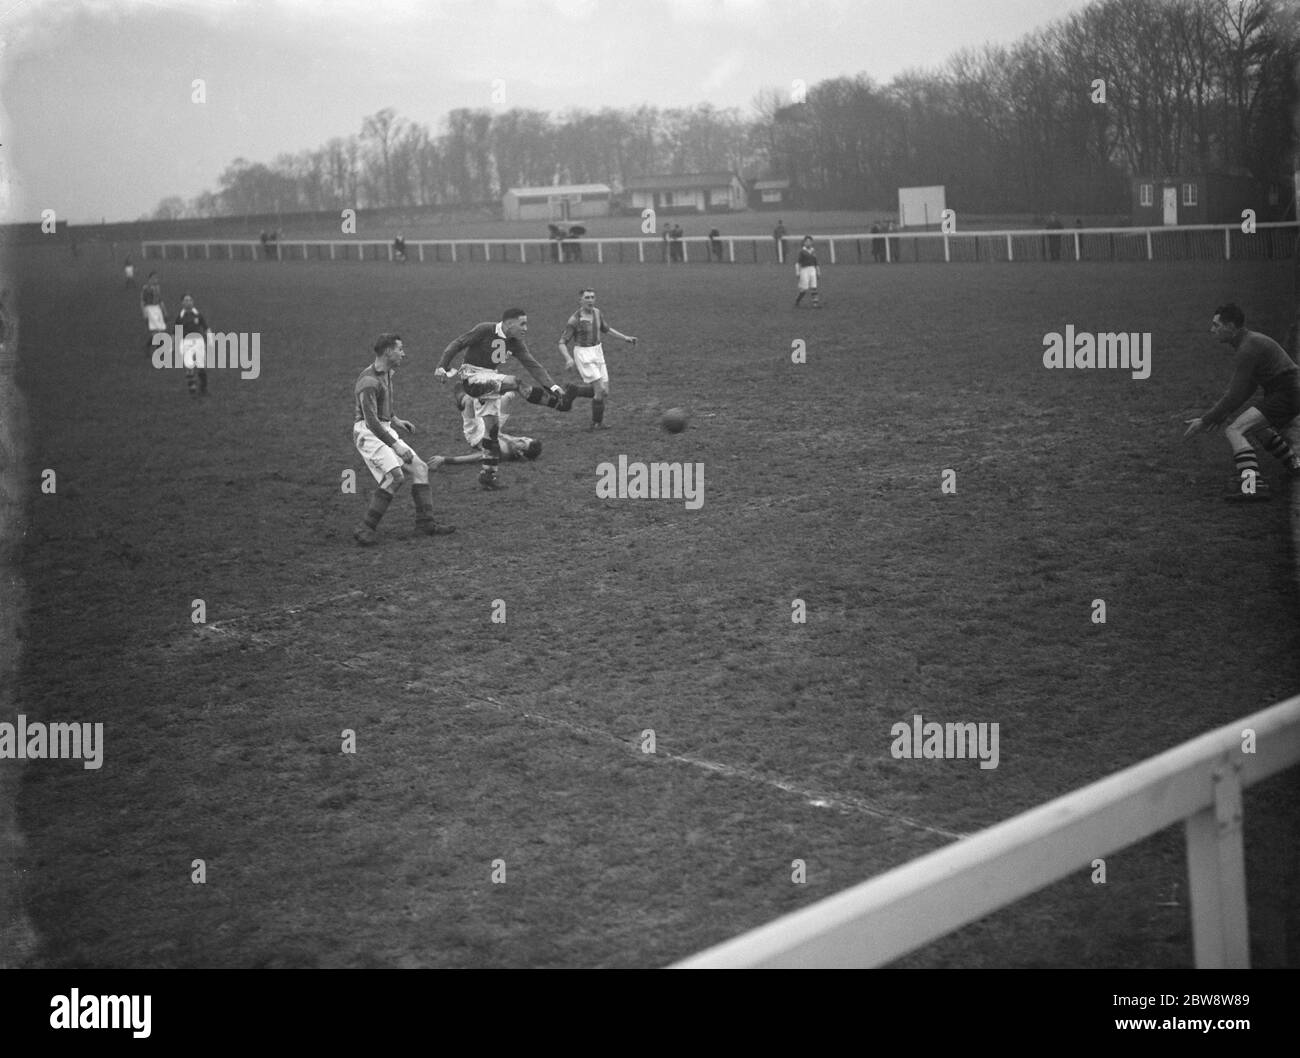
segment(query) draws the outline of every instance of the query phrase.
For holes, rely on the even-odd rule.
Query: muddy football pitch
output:
[[[211,369],[208,397],[189,397],[183,371],[152,366],[137,297],[108,259],[19,250],[26,507],[18,559],[26,602],[16,704],[29,720],[103,723],[102,763],[27,761],[16,791],[28,965],[66,967],[635,967],[667,964],[1296,693],[1300,661],[1288,483],[1264,456],[1274,503],[1224,504],[1231,460],[1220,436],[1181,441],[1182,420],[1209,407],[1226,386],[1230,360],[1206,333],[1214,305],[1233,297],[1265,333],[1284,334],[1292,279],[1285,263],[826,266],[823,309],[793,308],[794,271],[773,266],[156,262],[169,310],[189,291],[216,330],[257,336],[258,373]],[[410,354],[397,375],[397,413],[416,422],[420,455],[467,453],[450,389],[433,378],[438,355],[451,338],[515,305],[528,310],[531,350],[558,375],[557,337],[584,284],[636,349],[608,340],[610,430],[586,432],[591,412],[518,406],[507,429],[542,440],[539,460],[503,464],[504,491],[482,492],[473,466],[446,466],[432,476],[436,515],[458,529],[448,538],[416,535],[409,492],[395,500],[371,549],[351,539],[374,483],[351,445],[354,385],[379,331],[400,331]],[[1178,827],[1107,858],[1104,884],[1086,856],[1074,876],[901,960],[912,967],[1172,967],[1192,964],[1183,837]],[[1295,770],[1246,794],[1246,833],[1253,962],[1274,967],[1300,948]],[[1044,368],[1044,335],[1065,330],[1151,334],[1151,373]],[[923,720],[998,725],[997,762],[895,756],[893,726]],[[698,493],[648,499],[600,492],[597,481],[619,462],[691,466]],[[678,435],[659,426],[670,407],[690,413]]]

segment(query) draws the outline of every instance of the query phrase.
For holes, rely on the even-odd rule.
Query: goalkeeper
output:
[[[1273,457],[1283,463],[1290,477],[1300,475],[1300,460],[1282,433],[1300,412],[1300,368],[1272,338],[1244,327],[1245,315],[1237,305],[1230,303],[1217,307],[1209,330],[1214,339],[1231,347],[1235,354],[1233,375],[1227,393],[1203,416],[1187,420],[1184,438],[1223,426],[1225,437],[1232,449],[1238,479],[1224,499],[1240,501],[1269,500],[1268,484],[1257,481],[1259,468],[1257,453],[1248,436],[1253,435]],[[1228,422],[1229,418],[1259,387],[1263,389],[1263,397]]]

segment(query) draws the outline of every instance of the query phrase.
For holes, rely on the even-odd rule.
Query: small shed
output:
[[[503,217],[507,220],[567,221],[610,215],[612,191],[606,183],[510,188],[503,196]]]
[[[634,212],[651,207],[660,212],[709,212],[745,210],[748,198],[744,183],[734,171],[668,175],[646,175],[629,178],[624,186],[629,206]]]
[[[792,206],[792,189],[790,180],[776,179],[755,180],[752,186],[750,200],[755,209],[775,209]]]
[[[1150,175],[1133,177],[1131,188],[1131,213],[1134,226],[1149,227],[1168,225],[1224,224],[1241,222],[1243,209],[1254,209],[1258,220],[1271,219],[1270,195],[1247,173],[1204,171],[1158,176]],[[1278,202],[1275,189],[1272,196],[1274,208]]]

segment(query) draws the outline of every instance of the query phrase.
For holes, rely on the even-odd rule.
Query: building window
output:
[[[1182,185],[1182,205],[1193,207],[1197,205],[1197,185],[1193,183],[1187,183]]]
[[[1153,206],[1153,185],[1149,183],[1144,183],[1140,185],[1140,205],[1146,207]]]

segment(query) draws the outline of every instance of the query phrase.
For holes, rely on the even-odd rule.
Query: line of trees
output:
[[[881,86],[865,76],[824,80],[797,94],[769,88],[754,101],[753,116],[715,107],[572,110],[557,117],[535,110],[454,109],[437,132],[385,109],[364,119],[360,132],[265,164],[236,159],[219,177],[219,190],[160,202],[156,219],[361,208],[480,204],[495,201],[507,187],[596,182],[619,188],[637,174],[733,170],[746,177],[789,178],[810,207],[893,208],[898,186],[946,184],[949,200],[972,212],[1125,212],[1130,175],[1245,170],[1263,183],[1291,172],[1300,49],[1300,5],[1293,0],[1097,0],[1092,5],[1008,45],[961,51],[936,70],[910,71]]]

